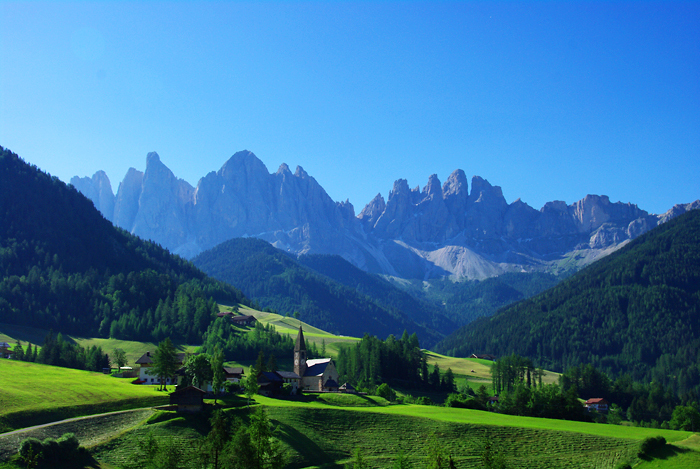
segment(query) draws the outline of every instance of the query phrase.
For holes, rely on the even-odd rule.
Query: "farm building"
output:
[[[11,356],[15,353],[9,349],[10,345],[6,342],[0,342],[0,358],[4,358],[8,359],[13,357]]]
[[[152,374],[153,359],[153,355],[149,350],[134,362],[140,366],[138,380],[142,384],[160,384],[160,378],[153,373]],[[177,353],[176,357],[179,367],[183,366],[186,359],[186,353]],[[178,384],[178,377],[176,376],[165,379],[165,385],[174,385]]]
[[[177,406],[177,412],[198,412],[203,410],[205,391],[202,390],[194,386],[188,386],[187,388],[179,389],[171,393],[169,397],[171,406]]]
[[[589,411],[593,410],[604,413],[608,411],[609,406],[609,402],[602,398],[591,398],[586,401],[585,406]]]
[[[256,321],[255,317],[251,315],[237,315],[231,317],[231,320],[234,325],[241,326],[249,326],[255,323]]]

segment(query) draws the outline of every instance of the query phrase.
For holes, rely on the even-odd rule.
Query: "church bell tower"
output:
[[[301,377],[303,377],[307,367],[306,363],[307,359],[307,352],[304,338],[301,326],[300,324],[298,335],[295,343],[294,354],[294,372]]]

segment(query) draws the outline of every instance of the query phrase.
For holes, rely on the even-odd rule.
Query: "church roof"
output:
[[[331,361],[331,358],[325,358],[321,359],[314,359],[306,361],[307,368],[303,376],[321,376],[325,372],[326,368]]]
[[[298,335],[296,339],[294,351],[297,352],[301,350],[306,350],[305,342],[302,329],[300,324]]]
[[[297,373],[293,372],[285,371],[279,371],[279,370],[275,372],[281,377],[285,379],[300,379],[300,377]]]
[[[339,387],[338,383],[334,380],[332,379],[328,379],[324,385],[325,388],[337,388]]]

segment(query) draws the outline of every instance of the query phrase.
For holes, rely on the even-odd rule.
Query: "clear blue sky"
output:
[[[176,175],[195,185],[201,176],[218,169],[236,150],[251,149],[274,173],[282,162],[301,166],[320,183],[334,200],[351,200],[357,212],[379,191],[386,197],[396,179],[405,177],[411,187],[424,185],[433,172],[443,181],[457,167],[502,187],[508,203],[518,198],[538,209],[549,199],[572,203],[590,193],[609,195],[612,201],[632,202],[653,213],[700,198],[700,2],[261,2],[0,2],[0,144],[64,181],[105,169],[115,190],[130,166],[144,171],[146,153],[154,150]]]

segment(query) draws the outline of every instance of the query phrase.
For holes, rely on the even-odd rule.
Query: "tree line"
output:
[[[504,357],[515,353],[533,360],[546,369],[561,372],[573,367],[591,364],[611,377],[617,378],[626,375],[635,383],[656,383],[685,403],[700,400],[700,253],[700,211],[693,210],[670,221],[639,237],[620,250],[593,264],[546,292],[506,308],[487,320],[478,320],[455,333],[451,339],[453,346],[450,350],[456,356],[467,356],[476,350]]]
[[[110,368],[110,359],[108,354],[103,352],[102,348],[98,346],[83,347],[71,340],[65,339],[61,333],[55,335],[51,331],[45,338],[41,348],[28,342],[26,350],[19,339],[13,349],[13,358],[17,360],[33,362],[56,366],[92,371],[101,371],[105,368]]]
[[[354,383],[361,388],[373,389],[383,383],[389,383],[411,388],[421,387],[449,392],[453,391],[455,387],[454,374],[450,368],[442,375],[437,364],[433,366],[433,371],[429,370],[426,354],[421,350],[416,333],[410,335],[405,330],[400,340],[391,335],[384,341],[368,334],[354,345],[341,348],[336,363],[340,381],[346,381]]]

